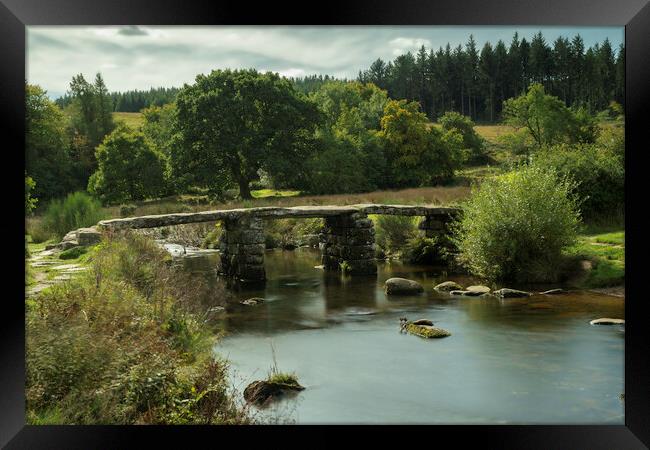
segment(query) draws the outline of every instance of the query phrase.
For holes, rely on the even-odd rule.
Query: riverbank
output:
[[[151,240],[133,235],[106,240],[77,258],[62,261],[54,254],[47,254],[34,244],[30,245],[29,273],[33,284],[52,282],[26,299],[26,396],[27,424],[193,424],[248,423],[252,420],[247,411],[234,401],[234,395],[227,382],[228,363],[211,352],[217,336],[211,324],[210,311],[225,303],[228,294],[222,286],[170,267],[171,257]],[[58,279],[56,266],[60,262],[79,268],[68,279]]]

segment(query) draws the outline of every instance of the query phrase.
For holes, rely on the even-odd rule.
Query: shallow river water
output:
[[[279,371],[294,372],[306,390],[256,413],[265,420],[304,423],[443,423],[447,424],[624,423],[624,405],[619,396],[624,390],[624,326],[591,326],[589,320],[600,317],[624,318],[624,299],[586,292],[554,296],[537,295],[524,299],[454,297],[433,291],[434,284],[451,279],[466,285],[474,280],[444,274],[437,268],[411,266],[398,263],[381,263],[376,277],[343,277],[313,267],[321,263],[319,250],[301,249],[294,251],[269,251],[264,258],[268,280],[264,287],[237,292],[239,298],[264,297],[265,304],[240,308],[223,321],[227,333],[214,350],[231,361],[234,387],[241,393],[248,383],[266,377],[275,360]],[[399,317],[426,318],[452,333],[451,337],[430,340],[399,333]],[[423,296],[387,297],[382,290],[385,279],[395,276],[415,279],[426,287]]]

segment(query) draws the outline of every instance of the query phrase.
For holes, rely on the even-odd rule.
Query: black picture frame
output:
[[[79,0],[0,0],[0,103],[3,156],[7,166],[1,178],[5,186],[5,216],[0,222],[5,240],[5,248],[16,261],[24,249],[21,233],[24,206],[17,193],[23,175],[10,156],[19,155],[17,149],[24,147],[25,25],[233,25],[247,24],[360,25],[502,25],[625,26],[626,72],[626,192],[625,225],[628,242],[626,256],[625,425],[481,426],[439,426],[434,429],[424,428],[424,437],[411,437],[411,430],[396,430],[391,427],[375,427],[363,436],[383,438],[386,433],[394,434],[401,440],[412,440],[439,445],[448,437],[456,446],[471,438],[483,448],[561,448],[620,449],[647,448],[650,444],[650,376],[647,302],[642,283],[644,269],[641,258],[647,239],[641,229],[644,224],[643,166],[644,134],[650,106],[650,5],[647,0],[501,0],[490,3],[478,0],[458,0],[443,2],[400,0],[342,2],[337,0],[311,6],[305,2],[291,4],[239,2],[159,0],[155,2],[140,0],[87,1]],[[6,276],[4,284],[13,287],[3,301],[0,328],[2,347],[0,367],[0,444],[9,448],[129,448],[137,442],[189,443],[205,437],[211,445],[219,445],[225,435],[245,431],[247,440],[254,432],[264,435],[278,431],[278,427],[217,427],[25,426],[24,384],[25,380],[25,311],[20,299],[22,270],[16,263],[16,276]],[[338,435],[323,427],[298,427],[315,433],[319,443],[340,441]],[[269,437],[271,445],[286,445],[286,435]],[[297,427],[283,428],[293,434]],[[16,159],[24,163],[24,156]]]

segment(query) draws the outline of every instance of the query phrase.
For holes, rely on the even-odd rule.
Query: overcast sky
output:
[[[355,78],[360,70],[365,70],[378,56],[387,61],[406,51],[417,51],[422,44],[435,49],[450,43],[453,47],[466,42],[469,35],[473,34],[480,48],[487,40],[494,44],[501,38],[508,45],[515,31],[528,39],[540,29],[549,44],[560,35],[570,38],[579,33],[588,47],[609,38],[615,50],[624,40],[624,27],[477,27],[421,26],[297,27],[259,26],[237,27],[232,26],[188,27],[127,27],[29,26],[27,30],[27,82],[42,86],[53,99],[64,94],[73,75],[81,73],[91,80],[97,72],[101,72],[110,91],[121,91],[163,86],[170,87],[193,82],[196,75],[220,68],[255,68],[262,71],[274,71],[286,76],[300,76],[314,74],[327,74],[342,78]]]

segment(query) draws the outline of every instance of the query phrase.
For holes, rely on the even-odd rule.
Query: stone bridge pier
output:
[[[339,270],[353,274],[374,274],[378,270],[375,258],[375,232],[372,222],[365,213],[358,212],[356,213],[326,217],[323,231],[321,235],[322,251],[322,263],[325,269],[332,270]]]
[[[219,272],[229,277],[245,281],[265,281],[264,259],[265,241],[263,220],[253,216],[245,216],[237,218],[230,218],[223,220],[224,231],[221,236],[219,245],[221,260]]]

